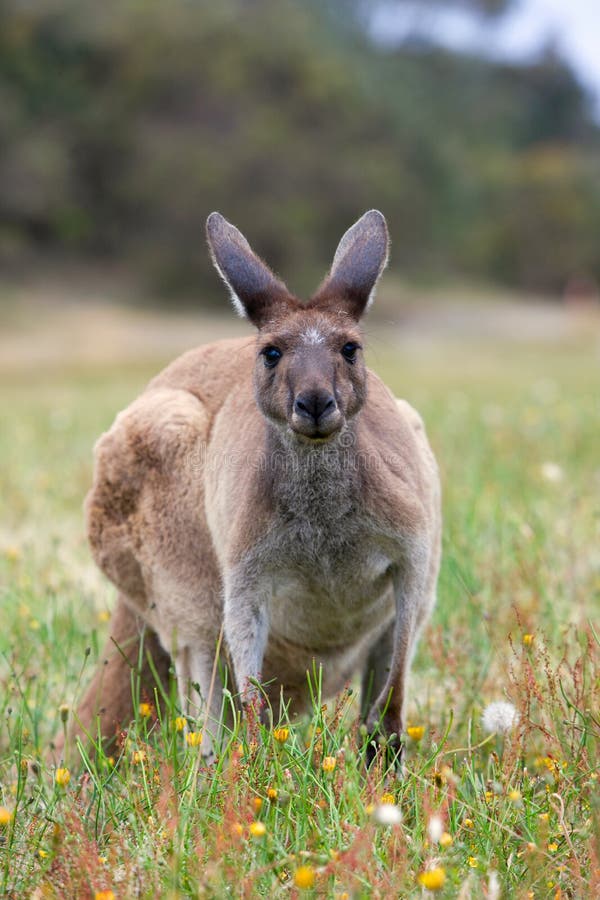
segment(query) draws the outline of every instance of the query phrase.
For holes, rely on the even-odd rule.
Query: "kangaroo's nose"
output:
[[[337,404],[333,396],[327,392],[321,391],[305,391],[297,395],[294,404],[295,412],[299,415],[309,419],[317,424],[321,418],[327,415],[336,409]]]

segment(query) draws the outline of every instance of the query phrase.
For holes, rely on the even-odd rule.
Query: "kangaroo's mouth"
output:
[[[325,442],[329,441],[339,434],[344,424],[344,419],[337,408],[331,414],[316,421],[312,421],[307,417],[293,414],[289,422],[290,427],[293,432],[302,439],[312,442]]]
[[[334,432],[328,435],[315,434],[311,435],[307,435],[296,432],[297,435],[303,443],[307,443],[312,445],[323,444],[331,442],[334,438],[338,432]]]
[[[331,429],[326,429],[322,427],[318,428],[308,429],[305,427],[300,429],[292,425],[291,430],[296,438],[302,443],[312,445],[324,444],[329,443],[335,439],[341,433],[341,425]]]

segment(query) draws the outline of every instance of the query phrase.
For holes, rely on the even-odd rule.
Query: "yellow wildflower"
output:
[[[48,856],[48,852],[47,851],[42,849],[38,849],[38,853],[39,857],[43,859],[47,857]]]
[[[253,799],[253,803],[256,813],[260,812],[261,809],[263,804],[263,801],[261,797],[255,796]]]
[[[269,800],[273,801],[277,799],[278,794],[278,790],[274,788],[268,788],[267,791],[267,796]]]
[[[134,750],[132,757],[132,761],[135,765],[142,763],[146,760],[146,754],[144,750]]]
[[[547,848],[550,853],[555,853],[558,849],[558,844],[554,842],[548,844]]]
[[[103,890],[95,892],[95,900],[115,900],[115,896],[113,890]]]
[[[447,832],[443,832],[439,840],[440,845],[444,848],[451,846],[453,842],[452,836]]]
[[[294,883],[298,888],[307,890],[313,888],[315,881],[315,873],[313,868],[307,865],[303,865],[296,870],[294,876]]]
[[[187,732],[185,739],[187,743],[190,747],[197,747],[201,745],[203,738],[202,732],[192,732]]]
[[[380,800],[380,804],[395,804],[395,799],[393,794],[389,793],[384,793],[381,798]]]
[[[477,868],[478,864],[478,862],[476,858],[472,856],[469,856],[467,862],[468,860],[468,865],[472,868]]]
[[[108,861],[108,857],[106,856],[99,856],[98,858],[98,862],[102,864],[104,864]]]
[[[61,787],[66,787],[70,780],[70,772],[68,768],[64,767],[59,767],[56,771],[55,776],[55,780],[57,784]]]
[[[530,633],[524,633],[522,639],[523,645],[527,647],[532,645],[532,644],[534,640],[534,634]]]
[[[179,716],[174,719],[173,724],[174,727],[177,732],[183,731],[186,725],[186,720],[183,716]]]
[[[336,758],[332,756],[325,756],[322,761],[322,770],[328,773],[333,772],[336,766]]]
[[[249,829],[250,833],[253,837],[258,838],[263,837],[266,833],[266,827],[263,822],[255,821],[250,824]]]
[[[518,803],[521,799],[521,792],[518,790],[512,790],[508,793],[508,797],[510,801],[514,803]]]
[[[273,734],[275,740],[280,743],[285,743],[289,736],[289,728],[285,727],[279,727],[274,729]]]
[[[145,702],[141,702],[139,705],[139,711],[140,715],[144,718],[150,717],[152,713],[153,709],[152,704]]]
[[[463,824],[465,828],[472,829],[474,828],[474,824],[472,820],[470,818],[466,818],[463,820]]]
[[[425,730],[424,726],[409,726],[406,730],[408,735],[413,741],[417,742],[421,740],[424,736]]]
[[[436,867],[420,873],[417,880],[424,888],[430,891],[436,891],[441,890],[444,885],[446,878],[445,870],[441,867]]]
[[[5,827],[11,822],[13,815],[6,807],[0,806],[0,827]]]
[[[539,769],[545,768],[557,777],[558,777],[559,773],[559,767],[557,762],[553,758],[549,756],[543,757],[537,757],[534,762],[535,767]]]
[[[99,623],[104,624],[109,622],[111,618],[111,613],[107,610],[101,610],[98,614],[97,618]]]

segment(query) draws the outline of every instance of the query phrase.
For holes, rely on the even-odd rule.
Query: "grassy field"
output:
[[[75,706],[93,670],[104,639],[114,592],[93,567],[84,539],[80,504],[90,483],[92,442],[165,361],[158,352],[148,361],[13,367],[3,372],[0,393],[0,718],[0,896],[41,898],[318,896],[337,898],[438,896],[544,898],[600,896],[600,780],[597,775],[600,729],[600,333],[595,320],[564,340],[436,339],[408,342],[374,328],[369,360],[394,389],[422,411],[443,472],[445,521],[444,556],[437,609],[421,641],[411,680],[405,777],[386,782],[380,769],[366,774],[361,764],[354,684],[338,699],[316,697],[313,720],[285,725],[289,732],[237,726],[213,771],[201,770],[198,750],[177,731],[175,702],[159,717],[154,697],[139,696],[138,714],[113,757],[74,755],[58,772],[44,763],[44,747]],[[500,699],[519,711],[504,734],[488,733],[482,726],[482,711]]]

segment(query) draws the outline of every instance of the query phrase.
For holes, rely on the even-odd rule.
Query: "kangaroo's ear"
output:
[[[293,301],[285,285],[272,272],[269,268],[252,250],[248,242],[239,230],[216,211],[209,215],[206,225],[207,240],[214,265],[230,292],[233,304],[238,314],[249,319],[259,328],[275,316],[282,305],[292,305]]]
[[[372,303],[377,282],[388,261],[389,239],[386,221],[382,213],[376,210],[369,210],[343,236],[336,251],[330,272],[312,299],[309,305],[313,307],[341,307],[353,318],[358,320]]]

